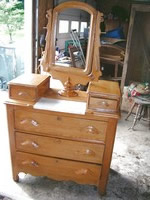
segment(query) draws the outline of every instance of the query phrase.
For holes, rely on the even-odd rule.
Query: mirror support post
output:
[[[78,95],[77,91],[76,93],[73,86],[70,81],[70,78],[68,78],[68,79],[64,84],[64,88],[62,90],[58,91],[58,94],[62,96],[69,97],[73,97],[78,96]]]

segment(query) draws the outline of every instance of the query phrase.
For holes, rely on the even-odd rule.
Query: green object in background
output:
[[[65,52],[68,53],[69,53],[68,48],[70,45],[73,45],[73,40],[66,40],[65,43]]]
[[[65,53],[69,53],[68,47],[71,45],[73,46],[73,40],[66,40],[65,43]],[[85,52],[86,46],[86,40],[84,39],[80,39],[81,46],[84,52]],[[78,46],[78,45],[77,44],[77,46]]]

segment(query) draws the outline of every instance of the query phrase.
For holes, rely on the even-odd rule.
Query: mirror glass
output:
[[[72,67],[76,68],[85,69],[86,63],[86,58],[88,43],[88,37],[90,30],[90,23],[91,17],[89,13],[83,10],[79,9],[72,8],[68,8],[58,13],[56,28],[55,41],[55,65],[65,67]]]

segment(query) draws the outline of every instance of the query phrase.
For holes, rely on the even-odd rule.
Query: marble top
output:
[[[72,101],[57,99],[47,98],[41,97],[43,98],[40,98],[38,102],[34,104],[33,108],[35,109],[48,110],[50,111],[61,112],[75,114],[79,114],[84,115],[86,111],[86,102],[82,102]]]

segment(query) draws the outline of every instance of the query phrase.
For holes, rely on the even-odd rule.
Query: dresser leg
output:
[[[98,188],[97,188],[100,195],[100,196],[104,196],[106,193],[106,187],[102,186],[98,186]]]
[[[13,179],[15,182],[19,182],[19,178],[18,173],[13,173]]]

